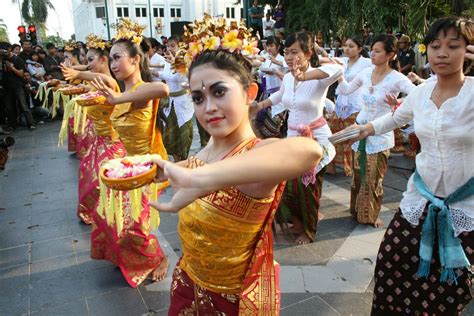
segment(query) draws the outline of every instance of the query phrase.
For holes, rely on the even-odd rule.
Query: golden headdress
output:
[[[76,43],[75,41],[71,39],[71,40],[66,41],[64,44],[64,51],[70,51],[68,52],[74,51],[74,50],[76,47]]]
[[[87,49],[98,49],[103,50],[107,48],[110,48],[110,43],[106,41],[101,37],[93,34],[89,34],[86,38],[86,45]]]
[[[175,69],[181,72],[188,68],[194,58],[206,51],[223,50],[233,53],[241,54],[247,58],[251,58],[260,52],[257,47],[258,41],[252,38],[251,29],[247,29],[243,20],[239,24],[235,21],[230,22],[230,25],[227,25],[226,20],[222,18],[215,20],[209,15],[205,13],[202,21],[197,21],[184,27],[184,32],[177,55],[175,59]]]
[[[141,43],[143,37],[142,34],[145,28],[145,27],[132,20],[128,18],[122,18],[119,23],[115,26],[116,30],[116,35],[114,39],[116,40],[123,39],[129,40],[133,42],[138,45]]]

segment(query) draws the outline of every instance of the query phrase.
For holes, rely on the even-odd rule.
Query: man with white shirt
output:
[[[263,22],[264,39],[270,36],[274,36],[274,25],[275,21],[271,19],[271,17],[270,13],[267,13]]]
[[[159,42],[155,39],[153,38],[149,38],[150,44],[151,44],[151,48],[149,52],[150,62],[150,70],[152,75],[153,81],[162,81],[159,76],[159,71],[165,70],[164,69],[164,65],[165,67],[166,62],[165,58],[159,54],[158,55],[158,50],[160,46]]]

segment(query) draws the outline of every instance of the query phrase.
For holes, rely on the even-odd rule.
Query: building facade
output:
[[[215,17],[223,17],[229,20],[240,20],[243,15],[243,11],[242,4],[236,4],[237,0],[73,0],[73,12],[76,40],[80,41],[84,41],[86,36],[91,33],[102,36],[105,39],[114,37],[115,31],[112,26],[121,18],[128,17],[147,27],[144,32],[144,36],[158,38],[163,35],[169,37],[172,33],[172,22],[192,21],[202,17],[205,12]]]

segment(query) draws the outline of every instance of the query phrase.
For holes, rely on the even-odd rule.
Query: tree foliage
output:
[[[0,19],[0,41],[4,41],[8,42],[9,41],[8,34],[8,30],[6,25],[3,20],[4,19]]]
[[[448,15],[472,15],[474,0],[405,0],[401,1],[383,0],[304,0],[298,1],[282,0],[286,14],[286,27],[289,32],[295,31],[304,27],[313,32],[322,31],[325,36],[326,42],[331,37],[338,36],[342,37],[354,34],[361,33],[364,25],[370,25],[374,32],[384,32],[388,26],[395,31],[399,31],[411,35],[415,38],[419,38],[425,33],[430,22],[437,18]]]

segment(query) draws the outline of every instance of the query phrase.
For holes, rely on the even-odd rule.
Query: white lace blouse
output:
[[[437,83],[436,81],[426,83],[413,89],[399,108],[393,114],[388,114],[372,122],[376,134],[382,134],[401,126],[413,120],[415,131],[421,145],[421,151],[416,157],[416,168],[421,177],[433,194],[439,197],[446,197],[463,185],[474,175],[474,77],[466,77],[463,86],[456,97],[446,100],[439,109],[430,98],[433,90]],[[408,182],[407,188],[400,203],[400,208],[404,217],[412,224],[418,225],[419,219],[425,208],[427,201],[420,195],[415,187],[412,174]],[[456,235],[474,230],[474,196],[450,205],[452,221]]]
[[[322,116],[326,98],[328,87],[338,79],[342,74],[342,66],[335,64],[329,64],[317,68],[330,76],[319,80],[310,80],[301,82],[297,82],[296,87],[294,77],[290,72],[284,76],[280,90],[269,97],[273,104],[277,104],[281,102],[288,111],[289,109],[288,126],[297,126],[301,124],[307,125],[314,121]],[[335,147],[329,142],[328,137],[332,135],[331,130],[327,124],[317,129],[313,130],[314,137],[324,148],[325,154],[317,168],[320,169],[329,163],[335,157]],[[288,137],[296,136],[300,135],[297,131],[289,128],[287,133]],[[306,72],[316,69],[309,66]]]
[[[388,113],[391,113],[391,108],[385,101],[386,95],[389,94],[396,96],[401,92],[407,94],[415,87],[407,77],[397,71],[393,70],[384,77],[384,79],[375,85],[372,85],[372,80],[371,78],[374,67],[363,69],[349,84],[344,80],[338,84],[338,90],[340,94],[350,94],[358,90],[362,101],[361,108],[356,120],[358,124],[364,124]],[[392,131],[379,135],[367,137],[366,150],[367,154],[375,154],[394,147],[394,135]],[[355,142],[352,146],[353,151],[358,151],[359,142]]]
[[[337,96],[336,101],[336,109],[335,109],[337,117],[342,119],[346,119],[354,113],[360,112],[362,102],[360,94],[360,90],[357,90],[352,93],[348,95],[339,94],[339,88],[336,88],[335,92]],[[351,82],[361,71],[365,69],[373,66],[370,58],[366,58],[361,56],[357,60],[353,65],[349,67],[349,57],[342,57],[341,59],[343,63],[344,73],[344,78],[347,82]]]

